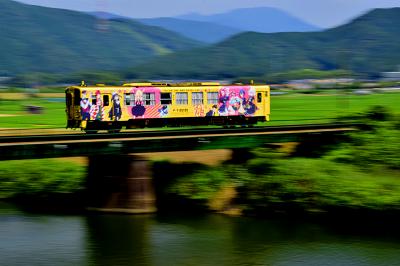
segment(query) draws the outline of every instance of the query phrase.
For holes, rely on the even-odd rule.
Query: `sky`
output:
[[[104,11],[135,18],[164,17],[175,16],[194,12],[202,14],[211,14],[220,13],[239,8],[256,7],[273,7],[281,9],[307,22],[322,28],[328,28],[342,24],[374,8],[400,7],[400,0],[143,0],[38,0],[19,0],[20,2],[51,7],[63,8],[82,11]]]

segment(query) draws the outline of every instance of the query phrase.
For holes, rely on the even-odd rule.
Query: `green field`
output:
[[[379,105],[384,106],[392,113],[400,113],[400,105],[398,104],[400,100],[400,93],[390,93],[366,95],[344,94],[318,94],[306,95],[297,93],[288,95],[278,96],[272,96],[271,105],[271,118],[270,125],[301,124],[329,122],[339,117],[349,116],[365,111],[373,106]]]
[[[62,128],[66,126],[65,104],[61,102],[53,102],[49,99],[45,99],[35,98],[37,99],[23,100],[0,100],[0,128]],[[43,108],[43,112],[40,114],[30,114],[25,110],[28,105],[35,106],[39,106]]]
[[[311,94],[311,95],[295,93],[284,95],[272,96],[271,105],[271,120],[268,125],[308,124],[329,122],[338,117],[353,115],[365,111],[373,106],[379,105],[384,106],[391,112],[396,113],[400,113],[400,93],[386,93],[366,95],[344,94]],[[11,100],[0,100],[0,128],[64,128],[66,123],[65,108],[61,98],[33,98],[35,99]],[[29,114],[24,110],[27,105],[41,106],[44,110],[42,114]]]

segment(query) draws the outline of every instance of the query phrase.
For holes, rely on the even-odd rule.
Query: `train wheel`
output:
[[[98,130],[87,130],[86,128],[85,132],[88,134],[97,134],[98,132]]]

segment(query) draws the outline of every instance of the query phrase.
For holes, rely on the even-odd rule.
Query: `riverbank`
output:
[[[310,217],[318,218],[338,216],[351,218],[360,217],[378,217],[382,215],[386,217],[395,216],[400,217],[400,187],[399,172],[382,167],[378,167],[374,169],[366,169],[341,163],[334,162],[329,159],[291,158],[284,158],[270,150],[257,150],[265,156],[264,158],[256,157],[244,164],[238,165],[228,163],[215,167],[207,167],[191,164],[192,172],[175,178],[165,186],[163,201],[166,209],[170,207],[192,210],[197,208],[226,214],[235,215],[270,217]],[[187,165],[158,162],[157,167],[161,173],[171,172],[175,169],[189,168]],[[165,174],[161,174],[158,179],[165,178]],[[267,164],[265,159],[270,160]]]
[[[82,214],[86,212],[85,206],[84,185],[87,168],[87,159],[82,157],[76,157],[74,158],[36,159],[30,160],[0,161],[0,201],[8,203],[14,204],[23,210],[35,212],[50,213],[56,214],[61,213]]]

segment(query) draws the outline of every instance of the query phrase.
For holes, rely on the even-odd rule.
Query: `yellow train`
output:
[[[266,85],[222,85],[212,82],[186,83],[131,83],[120,86],[108,86],[100,84],[93,86],[87,86],[83,83],[79,86],[71,86],[65,90],[66,98],[67,128],[79,128],[88,132],[96,132],[100,130],[107,130],[111,132],[117,132],[124,128],[173,126],[196,125],[251,125],[261,121],[268,121],[270,113],[270,88]]]

